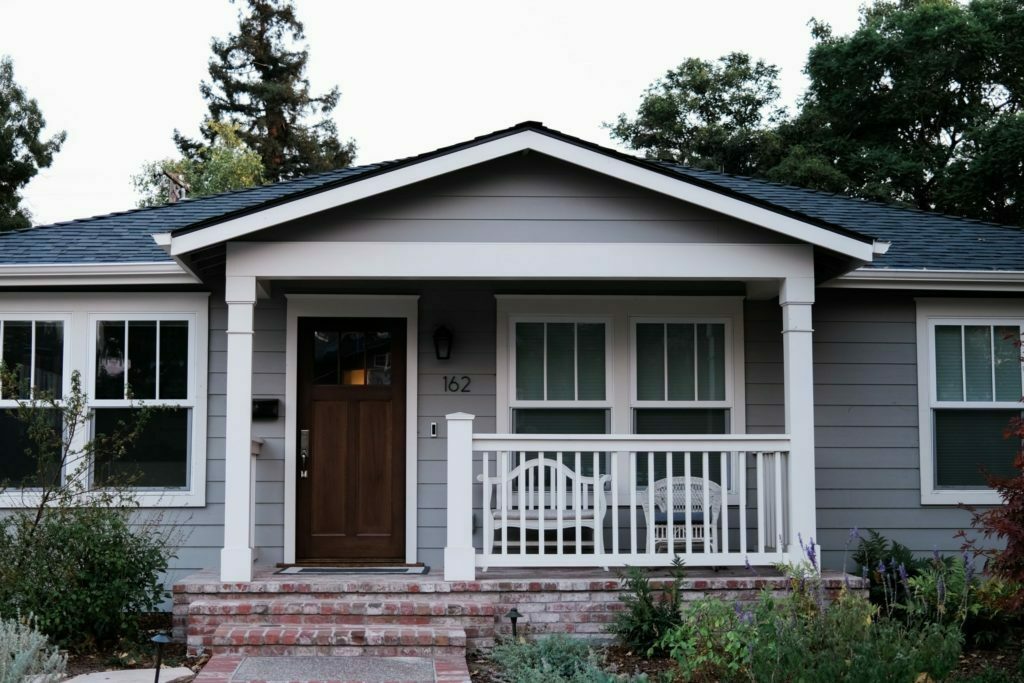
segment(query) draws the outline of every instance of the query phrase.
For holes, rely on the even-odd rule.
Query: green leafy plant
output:
[[[704,598],[690,604],[682,611],[682,623],[665,634],[659,643],[659,647],[664,650],[677,662],[680,672],[686,680],[733,680],[746,674],[750,668],[752,626],[749,621],[741,621],[742,610],[716,598]]]
[[[84,440],[91,414],[78,372],[72,373],[70,390],[59,401],[42,392],[25,390],[20,384],[24,374],[0,369],[1,384],[31,398],[18,399],[17,415],[31,444],[28,450],[36,465],[30,488],[4,490],[21,493],[23,505],[0,519],[0,616],[33,613],[37,627],[60,645],[76,649],[109,645],[137,635],[139,615],[157,610],[167,595],[162,584],[174,544],[158,515],[141,516],[129,480],[122,482],[107,481],[101,489],[90,484],[90,466],[98,452],[111,459],[123,455],[145,427],[149,409],[139,409],[133,424],[122,424],[115,432],[100,439]]]
[[[683,575],[683,563],[677,557],[673,564],[670,584],[660,591],[653,589],[647,570],[630,566],[622,578],[626,592],[620,599],[625,609],[618,612],[608,631],[615,635],[622,644],[640,654],[650,656],[661,651],[660,641],[665,634],[682,622],[680,612],[682,601],[681,590]]]
[[[602,670],[600,657],[586,642],[561,635],[555,635],[528,642],[506,641],[498,644],[492,651],[489,657],[499,668],[500,679],[509,683],[647,683],[647,676],[631,677],[612,674]]]
[[[902,566],[908,577],[914,577],[927,566],[927,562],[916,557],[908,547],[897,542],[890,540],[875,530],[867,529],[867,538],[859,536],[855,529],[850,536],[859,540],[858,545],[852,556],[855,573],[866,577],[869,581],[869,592],[871,601],[876,605],[885,606],[890,602],[901,602],[906,598],[904,588],[898,581],[894,589],[898,592],[895,596],[886,592],[891,589],[891,580],[887,586],[887,575],[898,571],[898,567]]]
[[[52,646],[46,636],[34,628],[32,618],[24,619],[0,619],[0,683],[22,683],[29,680],[35,683],[49,683],[63,680],[68,659],[57,648]]]

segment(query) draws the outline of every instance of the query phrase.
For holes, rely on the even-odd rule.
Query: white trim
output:
[[[189,399],[185,401],[192,410],[188,489],[155,490],[151,489],[136,489],[134,495],[140,506],[150,508],[192,507],[205,506],[206,500],[208,340],[208,293],[125,293],[33,292],[22,293],[0,292],[0,316],[8,318],[31,314],[52,319],[65,319],[65,392],[70,391],[70,374],[77,369],[81,374],[84,392],[90,397],[89,405],[128,405],[125,401],[93,401],[94,387],[95,319],[190,319]],[[0,508],[31,505],[39,499],[29,491],[13,490],[0,494]]]
[[[814,277],[813,247],[803,244],[570,243],[393,242],[240,242],[227,244],[227,275],[277,279],[520,279],[535,278],[549,280],[594,279],[653,280],[730,280],[775,279],[797,276]]]
[[[861,268],[824,283],[819,286],[831,288],[862,289],[898,289],[1003,292],[1024,292],[1024,271],[955,270]]]
[[[286,345],[285,450],[284,541],[284,563],[295,563],[296,541],[296,447],[294,435],[297,427],[297,369],[298,317],[381,317],[406,319],[406,499],[406,563],[417,563],[418,522],[417,493],[418,473],[417,462],[418,370],[418,295],[346,295],[286,294],[287,306]]]
[[[871,262],[875,251],[874,244],[852,238],[715,191],[707,189],[677,177],[662,173],[532,130],[524,130],[462,149],[353,181],[345,185],[264,209],[241,217],[230,219],[190,232],[171,237],[170,251],[171,255],[181,255],[210,245],[229,241],[268,227],[303,217],[526,150],[532,150],[555,158],[779,233],[866,262]]]
[[[198,278],[184,269],[177,262],[127,262],[121,263],[40,264],[32,265],[0,265],[0,287],[100,285],[188,284],[200,283]]]
[[[972,504],[981,505],[998,504],[1002,502],[997,492],[991,489],[940,489],[935,487],[934,437],[933,432],[933,409],[941,407],[1022,409],[1021,402],[975,402],[965,403],[934,400],[936,389],[936,377],[934,362],[934,327],[938,324],[975,324],[985,325],[1000,324],[1024,326],[1024,299],[943,299],[917,298],[916,304],[919,428],[920,484],[922,505],[939,505]]]

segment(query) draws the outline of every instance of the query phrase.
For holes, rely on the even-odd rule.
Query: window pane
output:
[[[668,324],[667,329],[667,344],[668,400],[689,401],[695,399],[694,357],[694,324]]]
[[[547,328],[546,340],[547,364],[547,400],[575,400],[575,325],[571,323],[548,323]]]
[[[128,382],[130,394],[134,399],[156,399],[156,351],[157,325],[156,321],[128,321]]]
[[[665,324],[637,323],[636,328],[636,364],[637,400],[664,400],[665,396],[664,388],[665,352],[664,346]]]
[[[1003,434],[1011,420],[1021,414],[1018,410],[953,410],[943,409],[934,411],[935,429],[936,487],[986,488],[986,482],[981,468],[996,476],[1011,476],[1015,473],[1012,464],[1021,443],[1016,439],[1004,439]]]
[[[963,401],[963,383],[961,326],[955,326],[943,325],[935,327],[935,345],[937,388],[937,399],[941,401]]]
[[[366,343],[366,383],[370,385],[391,385],[391,356],[392,342],[390,332],[368,332],[365,337]]]
[[[577,366],[578,400],[605,400],[605,359],[605,325],[601,323],[581,323],[577,326]]]
[[[697,324],[697,348],[698,400],[725,400],[725,341],[724,324]]]
[[[35,382],[36,390],[56,399],[62,398],[63,380],[63,323],[58,321],[40,321],[35,323],[36,327],[35,370]]]
[[[992,401],[992,350],[991,327],[987,326],[964,326],[966,401]]]
[[[100,321],[97,325],[96,376],[95,398],[104,399],[125,399],[124,385],[125,343],[125,321]]]
[[[728,434],[728,409],[636,409],[635,414],[635,434]],[[636,475],[638,485],[646,486],[648,482],[648,462],[646,454],[638,454],[636,461]],[[656,453],[654,467],[655,481],[667,477],[666,458],[664,454]],[[709,454],[709,463],[711,471],[710,480],[720,483],[719,453]],[[685,476],[685,455],[676,452],[673,456],[673,476]],[[702,455],[691,456],[691,477],[703,477]]]
[[[161,321],[159,325],[160,343],[160,355],[159,362],[160,384],[159,399],[188,399],[188,321]]]
[[[366,371],[366,340],[364,332],[340,332],[339,341],[339,375],[340,383],[344,385],[363,385],[367,384]]]
[[[516,395],[519,400],[544,400],[543,378],[544,374],[544,323],[516,323]]]
[[[603,434],[608,432],[608,411],[604,409],[518,409],[513,412],[514,432],[521,434]],[[593,471],[593,453],[581,454],[581,472],[585,475],[591,475]],[[571,469],[575,469],[575,453],[563,453],[563,463]],[[606,454],[601,454],[600,460],[602,472],[607,472]],[[509,456],[512,467],[518,464],[518,457]],[[553,460],[556,453],[545,453],[546,457]],[[536,453],[527,453],[527,458],[536,458]]]
[[[97,409],[95,413],[96,457],[94,478],[97,485],[126,484],[143,487],[180,488],[187,487],[191,410],[182,408],[152,410],[139,438],[129,446],[124,454],[117,458],[111,449],[109,439],[118,440],[114,435],[130,433],[136,424],[138,409]]]
[[[2,358],[5,368],[13,377],[12,386],[4,385],[3,390],[3,399],[30,399],[31,386],[31,351],[32,321],[4,321],[3,326],[3,337]]]
[[[313,335],[314,349],[313,365],[314,369],[313,384],[319,384],[334,385],[339,383],[340,376],[338,351],[339,341],[339,333],[335,331],[314,331]]]
[[[51,482],[59,467],[61,416],[59,411],[50,409],[45,411],[53,430],[50,448],[44,448],[44,461],[40,459],[38,444],[28,437],[28,424],[19,419],[17,409],[0,410],[0,486],[23,487],[40,486],[42,477]]]
[[[996,401],[1020,401],[1022,396],[1020,350],[1018,344],[1020,340],[1020,329],[1016,326],[998,326],[994,328],[995,366],[994,370],[995,376]]]

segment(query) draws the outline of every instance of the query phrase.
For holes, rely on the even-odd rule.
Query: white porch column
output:
[[[221,554],[221,580],[225,582],[239,582],[252,580],[253,554],[251,545],[253,496],[251,478],[252,467],[251,444],[253,318],[257,291],[255,277],[230,277],[226,278],[225,300],[228,306],[225,468],[224,544]]]
[[[789,277],[783,280],[779,295],[783,316],[783,330],[785,399],[785,417],[786,429],[791,438],[792,449],[789,456],[787,510],[789,537],[788,553],[795,556],[799,553],[798,534],[802,535],[805,544],[817,539],[816,522],[816,499],[812,338],[812,307],[815,295],[815,283],[812,277]]]
[[[444,551],[444,579],[451,581],[475,580],[475,551],[472,538],[473,459],[472,452],[473,415],[462,413],[447,414],[447,501],[446,505],[447,527],[446,543]]]

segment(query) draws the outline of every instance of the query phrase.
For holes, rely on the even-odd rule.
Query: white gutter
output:
[[[0,265],[0,287],[119,285],[196,284],[201,281],[176,262],[127,262],[123,263],[34,264]]]
[[[1024,271],[958,270],[900,269],[862,268],[836,278],[821,285],[821,287],[855,289],[897,289],[1014,292],[1024,291]]]

